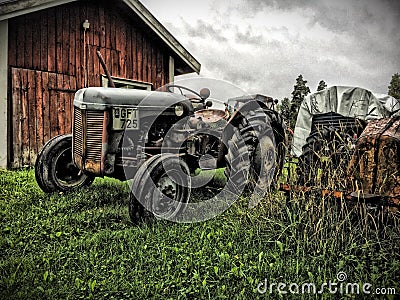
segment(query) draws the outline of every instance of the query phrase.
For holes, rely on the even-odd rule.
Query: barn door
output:
[[[76,87],[76,78],[72,76],[41,71],[17,68],[12,68],[11,71],[12,78],[11,82],[12,86],[12,117],[10,121],[11,135],[12,139],[10,153],[10,164],[12,168],[16,168],[34,165],[37,154],[45,143],[51,138],[55,136],[72,132],[72,118],[73,100]]]

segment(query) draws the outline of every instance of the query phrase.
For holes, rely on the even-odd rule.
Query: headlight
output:
[[[175,107],[175,112],[176,116],[180,117],[181,116],[184,114],[184,108],[182,104],[177,104]]]

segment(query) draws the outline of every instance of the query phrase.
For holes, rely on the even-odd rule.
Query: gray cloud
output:
[[[338,0],[334,1],[328,0],[305,0],[301,1],[283,0],[245,0],[241,5],[236,7],[236,10],[247,11],[243,14],[249,17],[263,10],[268,10],[273,9],[300,13],[306,16],[310,19],[310,26],[317,24],[333,32],[339,33],[348,32],[364,37],[368,37],[368,29],[372,28],[377,29],[381,32],[390,33],[397,41],[400,36],[400,1],[396,0]]]
[[[253,33],[252,33],[250,28],[247,28],[246,32],[244,33],[241,32],[236,29],[235,36],[235,41],[239,43],[254,45],[259,45],[262,40],[263,40],[263,36],[261,34]]]
[[[301,1],[283,0],[238,0],[219,2],[210,0],[203,2],[190,2],[191,17],[187,18],[184,14],[171,15],[171,12],[160,19],[175,36],[202,64],[202,75],[230,81],[250,92],[264,93],[277,98],[290,97],[296,77],[301,73],[306,79],[311,90],[315,90],[321,78],[331,85],[352,85],[364,87],[380,93],[386,93],[391,76],[400,70],[400,1],[382,0],[305,0]],[[203,14],[195,15],[196,10],[201,10]],[[156,18],[160,18],[159,14],[155,13]],[[157,0],[146,0],[150,3]]]
[[[205,21],[201,20],[197,20],[195,23],[191,22],[190,23],[184,20],[181,22],[183,22],[185,29],[186,33],[191,37],[209,38],[216,41],[221,42],[226,42],[227,40],[222,30],[217,28],[211,24],[205,22]]]

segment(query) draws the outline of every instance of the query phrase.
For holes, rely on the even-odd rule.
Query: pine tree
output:
[[[296,85],[295,83],[294,89],[292,93],[292,99],[290,107],[290,113],[291,113],[288,125],[293,128],[295,127],[296,122],[299,109],[299,108],[305,97],[306,96],[310,93],[310,89],[306,85],[307,81],[302,78],[304,77],[300,74],[296,80]]]
[[[289,126],[289,120],[291,119],[290,102],[289,98],[285,97],[281,102],[278,108],[279,113],[280,113],[284,120],[287,125]]]
[[[318,85],[317,90],[318,91],[325,90],[323,89],[327,88],[327,85],[324,80],[321,80]]]
[[[392,77],[390,84],[388,87],[388,94],[393,97],[400,100],[400,75],[399,73],[395,73]]]

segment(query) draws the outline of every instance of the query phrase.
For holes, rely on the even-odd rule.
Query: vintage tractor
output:
[[[38,155],[35,167],[35,173],[38,184],[45,193],[67,192],[73,189],[89,186],[95,178],[107,176],[123,180],[133,179],[129,207],[130,217],[135,224],[150,210],[156,217],[173,220],[185,209],[191,194],[191,189],[199,170],[225,168],[228,190],[237,196],[247,189],[267,190],[282,169],[286,145],[285,127],[280,115],[274,109],[275,102],[272,98],[260,95],[239,97],[229,100],[226,109],[214,109],[210,100],[210,90],[205,88],[198,92],[183,86],[171,84],[158,91],[90,87],[77,91],[74,100],[74,115],[72,135],[58,136],[48,141]]]
[[[322,91],[309,95],[301,105],[294,134],[293,152],[297,158],[295,161],[297,178],[281,185],[281,189],[286,191],[295,190],[307,191],[318,190],[325,194],[352,201],[362,201],[377,206],[398,206],[400,202],[400,102],[394,98],[386,95],[377,95],[363,88],[334,86]]]

